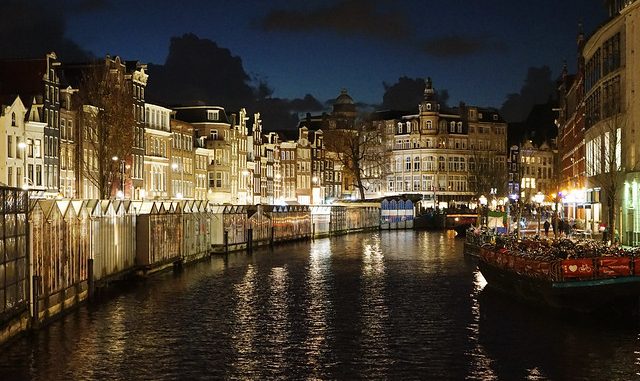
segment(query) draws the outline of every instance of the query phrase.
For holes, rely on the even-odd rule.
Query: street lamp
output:
[[[116,193],[116,197],[120,199],[124,199],[125,193],[124,194],[125,189],[124,185],[125,165],[125,161],[123,158],[121,161],[117,155],[113,155],[115,156],[112,156],[112,161],[117,162],[120,160],[119,167],[120,179],[120,188]]]
[[[483,209],[486,207],[487,203],[487,198],[483,195],[482,194],[479,198],[480,207],[478,209],[478,225],[481,225],[483,221]]]
[[[537,194],[533,196],[533,198],[537,205],[538,213],[537,219],[538,225],[537,231],[539,236],[541,233],[540,229],[541,219],[541,209],[542,203],[544,200],[545,196],[543,193],[539,192]]]

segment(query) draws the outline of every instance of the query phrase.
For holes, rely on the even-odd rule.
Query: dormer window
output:
[[[398,123],[397,128],[397,132],[398,134],[402,134],[402,123]]]
[[[208,110],[207,112],[207,116],[208,120],[214,120],[214,121],[219,119],[219,110]]]
[[[458,122],[457,125],[457,131],[458,133],[462,133],[462,122]]]
[[[426,105],[426,109],[427,111],[431,111],[432,107],[431,103],[427,103]]]
[[[450,132],[455,132],[455,128],[456,124],[454,121],[451,121],[450,124]]]
[[[493,115],[493,120],[496,121],[498,120],[498,115],[496,114]]]
[[[412,123],[408,122],[406,124],[407,130],[406,128],[406,133],[410,133],[411,131],[411,124]]]

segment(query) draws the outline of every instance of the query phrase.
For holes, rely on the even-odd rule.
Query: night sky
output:
[[[224,48],[241,61],[240,81],[255,89],[261,81],[272,90],[270,97],[301,101],[308,94],[307,101],[317,100],[322,104],[338,95],[341,88],[347,88],[356,101],[372,105],[381,105],[386,84],[393,85],[400,77],[419,78],[431,76],[437,88],[448,90],[450,105],[462,100],[473,105],[501,107],[508,94],[520,92],[530,67],[549,66],[553,80],[560,74],[563,61],[567,61],[571,71],[575,70],[577,23],[582,20],[587,36],[607,17],[601,0],[478,1],[460,0],[434,1],[375,1],[353,0],[321,1],[224,1],[100,0],[26,1],[9,0],[0,5],[0,13],[18,15],[0,28],[4,37],[18,35],[18,41],[0,43],[1,56],[25,55],[56,47],[63,60],[87,52],[97,57],[107,53],[163,66],[169,53],[171,38],[191,33],[195,39],[212,41],[216,49]],[[318,111],[318,104],[292,109]],[[205,70],[226,71],[213,63]]]

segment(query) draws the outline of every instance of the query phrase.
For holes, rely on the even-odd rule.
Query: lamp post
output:
[[[541,210],[542,202],[544,201],[545,195],[540,192],[538,192],[533,198],[537,205],[537,209],[538,213],[537,220],[538,225],[537,230],[539,236],[541,233],[540,229],[541,223]]]
[[[120,187],[116,193],[116,197],[120,199],[124,199],[125,195],[124,179],[125,171],[125,161],[124,159],[120,160],[118,156],[114,155],[111,159],[115,162],[119,162],[120,183]]]
[[[482,225],[484,218],[483,219],[484,208],[486,207],[487,203],[487,198],[483,195],[482,194],[479,198],[480,207],[478,209],[478,224],[481,225]]]

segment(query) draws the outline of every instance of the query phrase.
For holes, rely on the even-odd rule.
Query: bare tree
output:
[[[616,211],[620,204],[619,195],[626,170],[633,170],[638,167],[638,163],[631,163],[631,168],[625,168],[622,161],[623,134],[626,124],[626,116],[621,113],[616,113],[592,127],[591,136],[586,139],[586,173],[589,184],[595,188],[600,188],[600,193],[606,207],[606,224],[612,235],[616,226]]]
[[[81,178],[86,178],[97,187],[100,197],[105,198],[112,197],[118,181],[124,182],[124,171],[122,167],[124,160],[131,155],[135,134],[135,118],[131,88],[127,85],[124,66],[120,64],[119,60],[108,59],[93,63],[83,68],[80,83],[78,96],[81,109],[78,114],[81,120],[80,139],[81,149],[78,155],[78,166],[81,173]]]
[[[484,151],[474,150],[469,158],[469,163],[468,167],[469,171],[470,179],[469,183],[471,191],[475,193],[476,199],[482,195],[487,195],[491,194],[491,190],[495,188],[496,194],[502,195],[507,194],[507,182],[508,176],[506,163],[498,160],[498,153],[494,151]]]
[[[357,122],[353,129],[332,129],[325,132],[325,143],[327,151],[333,152],[339,163],[343,166],[344,172],[358,190],[360,199],[364,201],[367,180],[383,179],[387,171],[388,159],[385,155],[385,139],[384,130],[380,125],[367,121]]]

